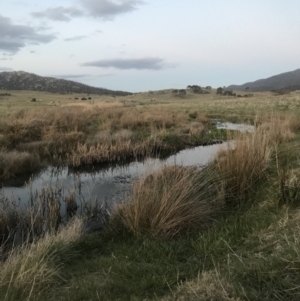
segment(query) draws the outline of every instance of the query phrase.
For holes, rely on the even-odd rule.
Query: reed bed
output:
[[[81,183],[79,178],[74,181],[74,188],[67,190],[58,182],[53,185],[48,184],[43,188],[34,192],[29,184],[29,192],[30,198],[27,204],[18,199],[2,196],[0,198],[0,249],[2,245],[2,255],[0,251],[0,258],[6,254],[11,248],[18,247],[27,242],[34,241],[47,235],[57,233],[61,228],[66,226],[76,216],[81,217],[88,229],[93,230],[90,226],[90,221],[98,223],[97,228],[99,229],[107,223],[108,217],[108,211],[105,204],[100,204],[96,198],[85,198],[81,193]]]
[[[32,154],[25,151],[0,151],[0,179],[18,175],[22,173],[30,173],[34,171],[41,166],[41,164],[39,156],[35,156]]]
[[[184,145],[188,141],[187,145],[203,141],[202,136],[209,126],[209,121],[207,117],[199,112],[194,113],[192,124],[188,113],[177,110],[167,110],[162,107],[155,107],[147,110],[143,108],[111,105],[103,105],[98,104],[92,105],[80,105],[72,104],[60,107],[40,108],[29,110],[24,109],[7,117],[0,125],[0,152],[7,154],[13,152],[28,153],[27,158],[24,154],[21,161],[28,162],[29,157],[39,165],[49,164],[56,165],[70,165],[75,166],[128,159],[138,156],[148,156],[156,149],[177,148],[176,144]],[[10,177],[24,172],[22,166],[13,161],[3,160],[0,163],[0,179]],[[167,139],[163,141],[164,136],[176,136],[176,139]],[[28,167],[28,172],[32,172],[33,168]],[[182,129],[188,128],[187,132],[183,133]],[[1,173],[1,168],[6,171]],[[161,136],[162,131],[166,134]]]

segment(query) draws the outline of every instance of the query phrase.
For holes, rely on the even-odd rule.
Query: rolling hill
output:
[[[39,76],[35,74],[22,71],[14,71],[12,72],[0,72],[0,90],[21,90],[42,91],[65,94],[70,93],[87,93],[103,95],[127,95],[132,94],[128,92],[108,90],[108,89],[94,87],[72,81],[50,77],[45,77]]]
[[[287,89],[290,90],[296,90],[300,89],[300,69],[299,69],[289,72],[282,73],[265,79],[260,79],[256,81],[252,82],[248,82],[244,84],[240,85],[231,85],[226,88],[228,90],[232,90],[243,91],[248,87],[249,87],[249,91],[258,92]]]

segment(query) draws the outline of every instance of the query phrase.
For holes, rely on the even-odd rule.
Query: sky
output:
[[[44,76],[51,76],[76,81],[97,87],[134,92],[185,87],[189,85],[211,86],[215,87],[248,82],[300,68],[300,0],[294,0],[159,0],[10,0],[0,0],[0,71],[24,71]]]

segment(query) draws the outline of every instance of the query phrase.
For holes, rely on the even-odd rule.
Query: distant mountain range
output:
[[[50,77],[45,77],[39,76],[35,74],[22,71],[14,71],[12,72],[0,72],[0,90],[21,90],[42,91],[65,94],[70,93],[87,93],[103,95],[129,95],[133,93],[121,91],[116,91],[100,88],[90,86],[76,82],[67,80]]]
[[[283,73],[264,79],[260,79],[256,81],[252,82],[248,82],[244,84],[240,85],[231,85],[226,88],[228,90],[233,90],[244,91],[248,86],[249,91],[256,92],[260,92],[276,90],[289,90],[291,91],[300,89],[300,69],[296,69],[298,70]]]

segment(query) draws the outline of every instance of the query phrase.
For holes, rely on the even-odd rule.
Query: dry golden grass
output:
[[[101,109],[120,108],[124,107],[124,105],[122,103],[118,102],[104,102],[94,103],[82,102],[78,102],[76,103],[72,102],[61,106],[65,106],[67,107],[71,106],[74,107],[78,106],[82,109],[94,109],[96,108]]]
[[[292,131],[293,125],[292,119],[286,116],[279,116],[268,116],[268,121],[260,124],[253,133],[241,132],[236,133],[232,138],[234,139],[234,150],[231,144],[229,144],[227,150],[222,150],[218,155],[216,161],[217,167],[226,180],[226,185],[229,192],[242,196],[250,188],[253,183],[263,176],[270,163],[272,153],[278,144],[284,141],[292,139],[295,135]]]
[[[13,95],[0,100],[0,115],[4,117],[0,123],[0,151],[15,151],[28,152],[35,157],[54,164],[85,164],[130,158],[136,154],[143,155],[148,154],[169,135],[176,135],[182,145],[194,145],[185,137],[192,136],[201,136],[207,129],[209,121],[207,115],[220,116],[237,120],[253,120],[256,113],[266,110],[280,113],[292,107],[295,114],[300,113],[300,106],[299,95],[293,94],[275,97],[268,93],[254,93],[254,98],[241,98],[227,97],[216,95],[213,89],[210,94],[197,95],[188,90],[186,98],[176,98],[170,90],[147,93],[143,93],[121,97],[91,95],[92,100],[83,102],[80,98],[86,95],[62,95],[39,92],[13,91],[6,91]],[[296,117],[289,121],[291,126],[295,130],[300,130],[300,123]],[[163,149],[167,146],[163,143],[158,148]],[[30,101],[33,97],[37,99],[35,103]],[[268,120],[262,116],[265,125]],[[262,120],[257,120],[258,125]],[[278,125],[278,129],[283,128]]]
[[[166,145],[162,141],[169,130],[179,135],[199,135],[204,132],[209,122],[208,118],[197,110],[193,114],[193,122],[190,126],[189,114],[180,110],[155,105],[146,108],[133,103],[129,106],[121,100],[117,101],[114,99],[97,101],[93,104],[89,103],[69,101],[58,107],[37,107],[30,109],[24,109],[17,112],[12,112],[0,125],[0,131],[2,147],[10,151],[28,152],[39,161],[39,157],[46,161],[50,159],[52,164],[70,164],[74,166],[127,159],[138,155],[143,156],[150,154],[160,142],[159,148],[164,149]],[[16,172],[10,174],[6,172],[4,176],[13,176]]]
[[[222,184],[212,169],[205,169],[201,171],[196,169],[176,167],[166,167],[150,175],[146,176],[134,185],[132,198],[127,202],[116,207],[112,214],[112,224],[121,225],[131,232],[136,236],[147,235],[164,238],[170,238],[183,232],[195,229],[199,230],[207,228],[213,221],[215,214],[222,207],[223,197],[223,193]]]
[[[225,116],[233,115],[234,116],[254,116],[257,112],[272,111],[282,112],[291,111],[297,114],[300,113],[300,97],[298,93],[292,92],[289,94],[278,96],[273,96],[271,92],[257,93],[253,93],[255,97],[247,98],[241,98],[227,97],[216,95],[216,91],[212,90],[210,94],[200,95],[194,94],[188,90],[186,98],[180,98],[174,97],[171,90],[166,90],[162,91],[155,91],[151,94],[147,93],[140,93],[132,95],[114,97],[105,95],[101,96],[97,95],[90,95],[92,98],[92,102],[86,101],[83,105],[88,106],[93,103],[99,106],[113,105],[127,107],[128,105],[137,107],[146,106],[150,108],[158,106],[163,106],[168,109],[190,110],[192,112],[196,109],[205,114],[215,114]],[[75,105],[82,104],[81,98],[86,96],[81,94],[63,95],[33,91],[4,91],[12,94],[12,97],[1,97],[0,106],[0,117],[7,117],[13,113],[25,108],[32,110],[42,107],[46,108],[50,106],[58,109],[62,106],[70,104]],[[37,103],[30,102],[31,98],[37,98]],[[240,92],[237,91],[238,94],[245,94]],[[78,100],[73,99],[78,98]]]
[[[37,169],[41,165],[39,159],[39,157],[34,156],[34,155],[27,152],[20,152],[16,151],[6,152],[1,152],[0,150],[0,178],[6,178],[17,175],[21,173],[28,173],[32,172]]]
[[[62,266],[59,260],[60,255],[66,255],[68,248],[73,242],[78,240],[83,235],[83,225],[82,221],[78,219],[74,219],[68,226],[55,235],[47,235],[43,238],[33,243],[23,245],[20,249],[15,249],[9,254],[7,259],[3,262],[0,262],[0,290],[5,292],[5,298],[2,300],[39,300],[38,298],[42,292],[46,291],[55,282],[55,278],[59,277],[59,273]]]

